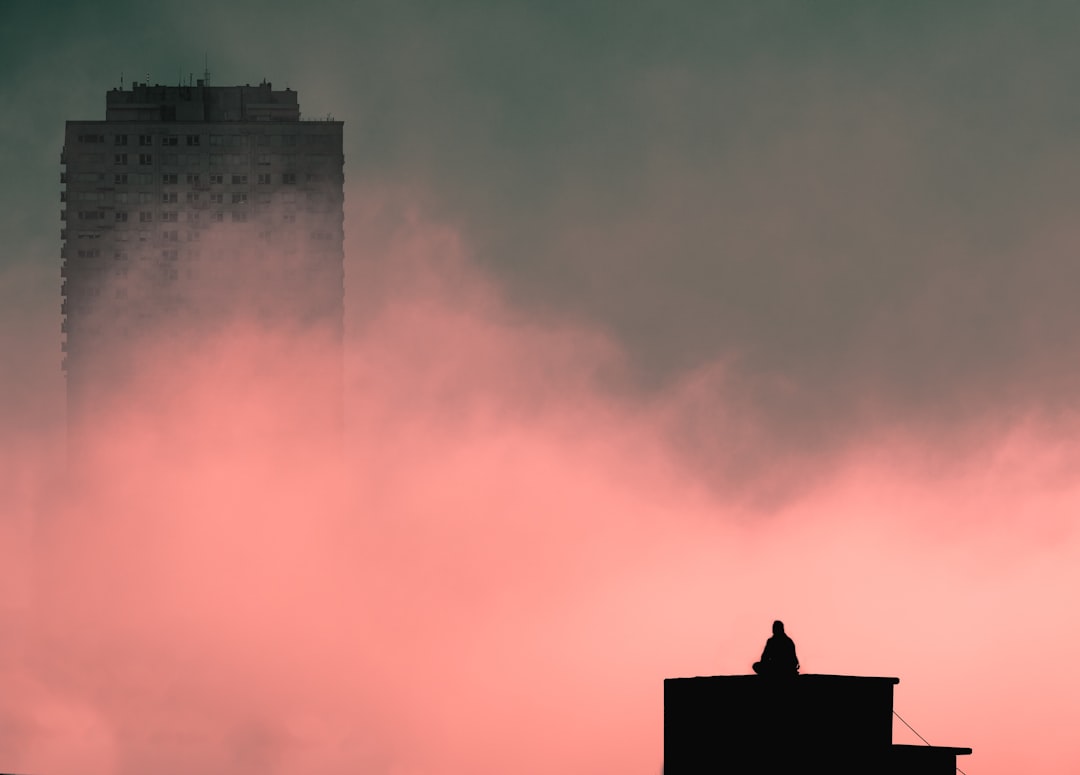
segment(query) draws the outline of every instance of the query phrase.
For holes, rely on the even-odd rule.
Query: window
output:
[[[270,165],[271,161],[270,154],[257,154],[257,164],[263,166]]]
[[[199,222],[200,218],[199,212],[188,211],[187,214],[187,221],[190,223],[195,223]]]
[[[242,211],[240,211],[231,213],[233,222],[247,222],[247,213]]]
[[[142,134],[139,138],[139,146],[148,146],[152,145],[152,136],[147,134]]]
[[[129,200],[129,196],[127,192],[120,192],[115,195],[115,201],[118,203],[127,203]]]
[[[321,175],[314,173],[309,173],[306,177],[307,183],[315,183],[321,181]]]
[[[224,162],[224,154],[211,154],[210,159],[210,166],[222,166]]]
[[[196,173],[194,174],[190,173],[186,175],[186,183],[190,185],[198,185],[200,182],[200,175]]]
[[[174,211],[170,212],[164,212],[160,213],[160,220],[163,222],[178,222],[178,213]]]
[[[271,173],[258,173],[257,180],[258,184],[263,185],[269,185],[271,182]]]
[[[186,201],[188,204],[197,203],[199,200],[200,196],[199,192],[186,192]]]
[[[128,213],[125,211],[115,211],[115,222],[126,222],[128,219]]]
[[[223,193],[211,193],[210,196],[210,202],[217,204],[223,204]]]
[[[284,135],[282,139],[283,139],[283,146],[296,146],[296,135]]]
[[[232,204],[247,204],[247,194],[243,192],[236,192],[232,194]]]
[[[178,163],[178,155],[174,153],[172,154],[162,154],[162,164],[169,166],[176,166]]]
[[[246,145],[246,136],[231,134],[227,135],[219,134],[210,134],[210,146],[234,147]]]
[[[90,249],[81,249],[77,251],[78,257],[83,258],[95,258],[100,256],[100,249],[96,248]]]
[[[121,154],[114,154],[114,165],[126,165],[128,162],[128,158],[126,152]]]
[[[104,135],[100,134],[80,134],[78,137],[78,142],[83,143],[89,143],[93,144],[100,143],[104,143]]]
[[[152,217],[152,213],[147,211],[140,211],[139,216],[140,214],[140,222],[144,223],[147,222],[152,222],[153,218]]]
[[[78,220],[104,220],[105,215],[104,211],[78,211]]]
[[[134,173],[132,179],[135,184],[147,186],[152,185],[154,181],[154,176],[150,173]]]
[[[170,173],[162,175],[162,183],[166,185],[177,184],[178,182],[178,175],[174,173]]]
[[[162,136],[162,146],[178,146],[178,136]]]
[[[287,223],[295,223],[296,217],[294,213],[285,213],[283,216],[283,221]]]
[[[125,134],[119,134],[114,136],[114,145],[119,146],[126,146],[128,143],[128,136]]]
[[[168,204],[171,203],[177,203],[178,197],[177,192],[166,192],[162,194],[162,203]]]
[[[142,204],[151,204],[154,200],[154,195],[149,192],[139,192],[139,202]]]
[[[164,241],[177,242],[178,240],[178,230],[169,230],[162,233]]]
[[[282,184],[296,184],[296,173],[282,173]]]
[[[213,220],[216,222],[222,222],[224,219],[224,214],[221,212],[215,212],[213,215]]]
[[[247,184],[248,180],[248,175],[241,175],[233,174],[232,177],[232,184],[237,185],[243,184]]]
[[[114,175],[114,185],[126,185],[128,182],[128,175],[125,173],[118,173]]]
[[[152,154],[139,154],[139,164],[143,166],[147,166],[152,165]]]
[[[162,251],[162,257],[167,260],[176,260],[178,257],[178,249],[166,249]]]
[[[210,184],[223,184],[223,174],[211,174],[209,177]]]
[[[190,134],[186,136],[186,146],[200,146],[200,136],[196,134]]]

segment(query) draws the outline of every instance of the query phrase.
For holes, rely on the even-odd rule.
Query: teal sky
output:
[[[1042,3],[1022,11],[1010,3],[709,3],[685,4],[563,3],[275,3],[1,5],[0,60],[6,79],[0,149],[5,325],[26,331],[7,347],[33,378],[55,387],[59,158],[64,119],[103,117],[103,93],[124,78],[170,83],[201,73],[205,57],[215,84],[270,81],[299,90],[304,114],[345,120],[347,194],[387,188],[406,192],[430,217],[459,228],[475,261],[491,272],[524,311],[585,321],[613,334],[629,350],[635,386],[649,390],[714,361],[728,364],[730,397],[770,432],[762,456],[836,443],[877,425],[912,424],[951,435],[1006,416],[1073,414],[1079,376],[1071,358],[1080,328],[1072,291],[1078,274],[1073,213],[1080,184],[1080,55],[1074,42],[1080,10],[1067,3]],[[25,388],[6,386],[7,403],[31,400]]]

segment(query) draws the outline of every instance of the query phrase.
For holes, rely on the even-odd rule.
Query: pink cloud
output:
[[[991,435],[985,456],[938,475],[917,461],[933,440],[885,433],[869,438],[827,474],[765,515],[705,483],[674,440],[673,427],[698,411],[694,379],[649,399],[617,388],[627,364],[617,343],[579,323],[543,319],[507,305],[496,285],[468,262],[468,249],[451,229],[411,215],[379,234],[363,216],[348,229],[356,249],[371,260],[351,265],[350,286],[363,301],[347,342],[345,453],[334,435],[312,437],[304,376],[325,368],[334,351],[304,333],[233,320],[190,349],[158,345],[153,366],[128,384],[99,418],[92,465],[81,467],[62,493],[38,456],[5,449],[3,465],[22,482],[4,493],[3,512],[36,522],[36,533],[4,527],[3,561],[33,556],[6,576],[33,591],[9,604],[1,673],[10,689],[0,701],[0,732],[9,770],[47,773],[212,772],[657,772],[662,758],[662,679],[674,675],[747,672],[776,616],[788,622],[806,671],[899,675],[898,710],[935,743],[975,747],[968,771],[1003,773],[1042,750],[1049,772],[1072,756],[1066,723],[1077,687],[1070,655],[1080,638],[1070,599],[1077,582],[1075,451],[1034,427]],[[723,381],[721,366],[693,378]]]

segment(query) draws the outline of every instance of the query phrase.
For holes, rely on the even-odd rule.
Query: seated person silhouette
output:
[[[793,640],[785,633],[783,622],[776,620],[772,626],[773,636],[768,639],[759,662],[754,663],[753,669],[756,674],[764,676],[797,676],[800,667]]]

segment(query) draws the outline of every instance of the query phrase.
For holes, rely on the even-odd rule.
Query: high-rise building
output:
[[[64,366],[67,382],[69,430],[93,418],[100,392],[135,363],[133,359],[153,337],[183,335],[241,315],[268,324],[316,329],[340,346],[343,321],[343,122],[332,120],[302,120],[295,90],[274,90],[271,85],[217,87],[200,80],[193,85],[165,86],[140,83],[107,92],[105,120],[67,121],[61,161],[61,274]]]

